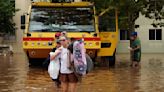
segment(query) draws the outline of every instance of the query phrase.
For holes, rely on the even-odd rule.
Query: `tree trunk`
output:
[[[135,21],[133,19],[134,14],[132,14],[128,13],[128,17],[129,15],[128,20],[129,31],[129,35],[130,37],[131,33],[135,31]],[[133,53],[131,51],[130,53],[130,59],[132,62],[132,57]],[[131,48],[132,42],[130,39],[130,44],[129,44]]]

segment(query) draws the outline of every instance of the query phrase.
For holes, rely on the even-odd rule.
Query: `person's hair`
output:
[[[64,36],[67,36],[67,32],[65,31],[64,31],[60,33]]]
[[[58,44],[62,44],[60,42],[56,42]]]
[[[67,40],[68,40],[70,39],[66,36],[60,36],[59,39],[63,38],[63,37]]]
[[[70,38],[71,41],[75,41],[77,39],[74,38]]]

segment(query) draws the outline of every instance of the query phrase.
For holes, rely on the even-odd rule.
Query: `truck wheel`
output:
[[[109,66],[114,66],[116,61],[115,56],[110,56],[108,57],[107,57],[109,62]]]
[[[33,65],[34,64],[34,60],[32,58],[28,57],[29,66]]]
[[[33,65],[34,61],[34,59],[32,57],[31,59],[28,52],[25,54],[27,54],[28,62],[29,62],[29,66]]]
[[[97,55],[97,51],[95,50],[87,50],[86,54],[87,53],[89,55],[93,62],[97,61],[96,60]]]

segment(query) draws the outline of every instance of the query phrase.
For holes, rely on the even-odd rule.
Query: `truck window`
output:
[[[116,24],[115,20],[116,22],[115,17],[115,12],[116,11],[112,10],[107,13],[99,17],[99,31],[101,32],[105,32],[103,31],[108,32],[115,32],[116,30]]]
[[[61,7],[63,8],[49,8],[33,7],[31,11],[30,22],[29,31],[32,32],[58,32],[63,31],[80,32],[91,32],[95,31],[94,27],[94,23],[93,12],[92,8],[78,8],[74,7],[70,8],[66,7],[68,8]]]

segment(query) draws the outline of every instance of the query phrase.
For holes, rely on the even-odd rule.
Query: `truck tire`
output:
[[[87,73],[93,70],[94,66],[93,62],[91,58],[87,53],[86,55],[87,67]]]
[[[109,61],[109,67],[112,66],[114,66],[116,61],[115,60],[115,56],[110,56],[108,57]]]
[[[34,65],[34,61],[36,61],[32,58],[30,58],[29,53],[30,52],[25,53],[27,54],[28,62],[29,62],[29,66]]]

